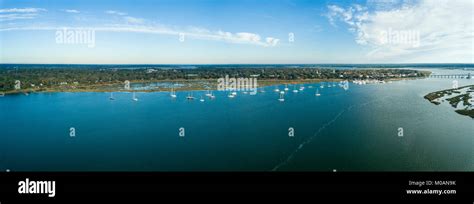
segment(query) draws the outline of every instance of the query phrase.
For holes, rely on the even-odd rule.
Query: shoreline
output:
[[[455,112],[461,115],[468,116],[474,119],[474,113],[473,104],[470,103],[474,97],[471,97],[469,93],[474,92],[474,85],[467,85],[461,87],[436,91],[427,94],[423,97],[431,103],[438,106],[439,105],[447,103],[453,108]],[[458,105],[462,102],[464,108],[458,109]],[[466,88],[466,94],[460,91]]]
[[[170,92],[172,88],[159,87],[154,89],[142,90],[125,90],[121,87],[124,83],[109,83],[105,84],[101,84],[96,86],[91,86],[76,88],[43,88],[37,89],[31,88],[27,89],[13,90],[4,92],[0,92],[0,94],[9,95],[19,94],[42,93],[88,93],[99,93],[122,92],[141,92],[145,93],[158,92]],[[192,85],[188,87],[175,87],[174,91],[178,92],[183,91],[194,91],[217,90],[217,85],[210,87],[205,86],[204,84],[217,84],[217,79],[213,80],[203,79],[201,80],[164,80],[142,81],[130,81],[130,84],[139,84],[162,83],[168,83]],[[262,80],[258,81],[258,88],[261,88],[271,86],[284,85],[286,84],[291,85],[326,82],[340,82],[346,80],[334,78],[332,79],[311,79],[289,80]],[[392,81],[413,80],[423,79],[427,77],[421,77],[417,78],[390,78],[392,79],[382,80],[386,82]]]

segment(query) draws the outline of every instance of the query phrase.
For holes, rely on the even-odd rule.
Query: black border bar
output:
[[[16,203],[16,201],[37,203],[43,201],[48,203],[77,201],[79,199],[89,200],[99,198],[118,200],[130,198],[134,199],[147,198],[162,198],[168,196],[178,198],[189,193],[197,193],[203,195],[213,195],[217,193],[229,193],[239,195],[244,195],[248,193],[273,193],[289,195],[307,196],[319,199],[326,198],[335,200],[346,199],[353,201],[361,199],[365,201],[369,200],[386,201],[425,201],[447,203],[458,203],[456,201],[466,201],[462,203],[474,203],[474,172],[2,172],[0,176],[0,204]],[[56,181],[56,195],[53,199],[44,194],[18,194],[18,182],[27,179],[41,181]],[[406,189],[452,189],[456,190],[456,194],[446,195],[407,195]],[[455,181],[457,185],[439,186],[409,186],[408,181],[429,181]]]

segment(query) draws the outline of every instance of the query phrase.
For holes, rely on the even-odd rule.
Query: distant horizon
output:
[[[374,64],[379,65],[402,65],[433,64],[465,64],[474,65],[474,63],[453,63],[449,62],[445,63],[432,63],[428,62],[424,63],[202,63],[190,64],[168,63],[151,63],[153,64],[143,63],[144,64],[136,63],[131,64],[123,63],[102,63],[104,64],[98,63],[0,63],[1,65],[16,64],[40,65],[370,65]]]
[[[0,63],[0,65],[106,65],[104,66],[111,65],[109,66],[119,65],[146,66],[150,65],[151,66],[199,66],[220,65],[224,66],[229,65],[229,66],[238,65],[257,65],[261,66],[268,65],[275,65],[279,66],[292,65],[340,65],[344,66],[351,65],[389,65],[387,66],[393,65],[397,66],[406,65],[408,66],[413,65],[470,65],[474,66],[474,63],[293,63],[289,64],[281,63],[260,63],[262,64],[254,63],[240,63],[206,64],[115,64],[111,63],[107,64],[98,64],[86,63],[82,64],[78,63]]]

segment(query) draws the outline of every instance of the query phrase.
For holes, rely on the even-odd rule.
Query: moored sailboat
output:
[[[137,101],[138,101],[138,97],[137,99],[135,92],[133,92],[132,100]]]
[[[280,93],[280,98],[278,99],[280,102],[284,102],[284,94]]]
[[[321,96],[320,92],[319,94],[319,90],[318,88],[315,94],[317,96]]]

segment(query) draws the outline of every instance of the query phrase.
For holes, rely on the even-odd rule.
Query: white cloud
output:
[[[267,37],[266,40],[266,44],[267,42],[268,46],[276,46],[279,42],[281,40],[271,37]]]
[[[341,20],[351,25],[353,25],[353,22],[351,21],[352,17],[352,12],[353,8],[345,9],[335,5],[330,5],[328,6],[329,12],[327,15],[331,24],[336,26],[335,21],[340,20]]]
[[[145,20],[141,18],[137,18],[128,16],[125,16],[124,19],[127,23],[134,24],[140,24],[144,23]]]
[[[105,11],[105,13],[113,15],[117,15],[124,16],[128,14],[126,13],[112,10],[109,10]]]
[[[80,11],[72,9],[66,9],[62,11],[65,11],[63,12],[72,13],[80,13]]]
[[[0,9],[0,13],[37,13],[42,11],[46,11],[46,9],[40,8],[12,8],[8,9]]]
[[[260,42],[261,38],[258,34],[243,32],[239,33],[236,33],[234,38],[237,40],[252,42]]]
[[[88,27],[66,27],[69,29],[74,29],[93,30],[103,32],[120,32],[143,33],[162,35],[174,35],[178,38],[180,34],[184,34],[186,39],[194,39],[218,41],[239,44],[248,44],[266,47],[272,47],[277,46],[280,40],[272,37],[265,38],[265,41],[262,41],[260,35],[252,33],[244,32],[234,33],[222,31],[218,31],[212,32],[206,29],[197,27],[192,27],[186,30],[182,30],[161,25],[151,25],[121,24],[113,24],[115,25]],[[65,28],[63,27],[58,27],[50,26],[46,27],[38,26],[31,26],[29,27],[10,27],[6,28],[0,27],[0,32],[20,30],[60,30]]]
[[[128,15],[127,13],[113,10],[108,10],[104,12],[111,15],[113,15],[122,16],[124,21],[129,24],[143,24],[145,21],[146,20],[142,18],[138,18],[129,16]]]
[[[92,29],[96,31],[111,32],[125,32],[144,33],[164,35],[174,35],[178,36],[184,34],[186,39],[196,39],[218,41],[239,44],[248,44],[266,47],[272,47],[277,46],[280,41],[278,38],[270,37],[262,38],[259,34],[248,32],[237,32],[235,33],[218,30],[219,31],[211,31],[205,28],[197,27],[193,26],[185,28],[179,28],[175,26],[170,27],[170,26],[161,25],[145,19],[128,16],[128,14],[123,12],[109,10],[105,13],[112,15],[118,15],[123,21],[119,23],[113,24],[93,26],[86,28],[82,27],[77,29]],[[4,31],[25,30],[57,30],[64,28],[61,26],[33,26],[13,27],[9,27],[5,25],[0,25],[0,32]],[[21,18],[18,16],[9,16],[9,18]],[[20,16],[26,19],[29,16]],[[71,29],[75,29],[77,28],[67,26]],[[0,18],[1,20],[1,13]]]
[[[3,21],[17,20],[28,19],[33,19],[38,15],[36,14],[28,13],[26,14],[10,13],[8,14],[0,14],[0,22]]]
[[[7,9],[0,9],[0,21],[23,20],[21,19],[32,19],[36,18],[39,12],[47,11],[45,10],[47,9],[37,8],[11,8]]]
[[[229,32],[225,32],[220,30],[216,32],[212,32],[205,29],[199,29],[202,31],[200,32],[187,33],[187,35],[198,38],[203,39],[217,40],[222,41],[239,44],[250,44],[268,47],[272,47],[277,45],[279,41],[279,40],[272,37],[268,37],[267,36],[266,41],[262,41],[262,39],[260,35],[254,33],[244,32],[233,33]]]
[[[347,25],[349,30],[355,34],[355,40],[358,44],[371,47],[372,49],[367,55],[368,59],[378,61],[413,62],[457,62],[474,63],[474,22],[472,10],[474,3],[470,0],[421,0],[415,3],[412,1],[391,1],[385,0],[383,8],[375,7],[371,9],[366,6],[357,5],[344,8],[333,5],[328,6],[329,11],[327,15],[330,23],[343,22]],[[393,5],[390,9],[386,5]]]
[[[277,45],[280,40],[272,37],[266,38],[266,41],[262,41],[260,35],[254,33],[244,32],[230,33],[232,32],[216,31],[214,32],[207,29],[198,27],[192,26],[187,29],[177,29],[174,27],[172,28],[161,25],[154,24],[150,25],[150,23],[145,24],[146,20],[141,18],[131,17],[127,13],[111,10],[106,11],[107,14],[123,16],[123,18],[128,25],[116,25],[112,28],[108,28],[104,30],[131,32],[138,32],[159,34],[178,35],[184,34],[186,38],[202,39],[207,40],[225,41],[225,42],[241,44],[251,44],[268,47],[270,46],[272,47]],[[134,24],[136,25],[129,25]]]

